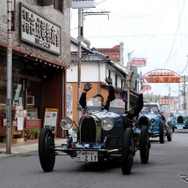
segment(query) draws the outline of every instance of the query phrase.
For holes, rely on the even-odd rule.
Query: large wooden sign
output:
[[[156,70],[150,71],[146,74],[143,77],[144,81],[145,79],[147,83],[180,83],[181,81],[181,76],[176,73],[172,71],[164,69],[159,69],[161,70]]]

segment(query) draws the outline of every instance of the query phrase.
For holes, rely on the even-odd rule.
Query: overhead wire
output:
[[[182,9],[183,10],[185,5],[185,1],[183,0],[182,6],[181,9],[179,16],[177,25],[175,35],[174,33],[174,38],[170,49],[169,53],[165,62],[163,65],[163,67],[164,69],[169,60],[174,46],[176,39],[178,31],[180,27],[182,16],[182,11],[183,13]]]

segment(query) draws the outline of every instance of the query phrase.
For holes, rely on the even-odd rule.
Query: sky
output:
[[[188,75],[188,0],[128,0],[96,0],[96,8],[84,9],[83,12],[90,12],[90,15],[85,15],[83,23],[83,32],[84,38],[90,41],[91,47],[100,48],[111,48],[123,41],[124,45],[124,63],[126,67],[128,60],[127,56],[131,51],[131,58],[147,58],[147,66],[139,68],[143,75],[151,70],[158,69],[168,69],[174,71],[182,76]],[[181,88],[181,84],[151,84],[152,89],[150,92],[157,94],[172,95],[177,96],[179,88]],[[71,37],[78,38],[78,9],[71,9]],[[100,15],[91,14],[91,12],[98,12]],[[105,10],[106,14],[102,14]]]

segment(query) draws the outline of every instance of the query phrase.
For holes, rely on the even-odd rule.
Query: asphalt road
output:
[[[3,158],[0,158],[0,187],[5,188],[34,188],[38,187],[43,188],[113,188],[187,188],[188,186],[188,131],[182,131],[173,133],[173,140],[170,142],[166,141],[164,144],[160,144],[157,138],[151,140],[150,160],[148,164],[141,164],[139,152],[137,152],[134,161],[133,169],[131,174],[126,176],[122,175],[120,163],[119,162],[101,163],[92,163],[87,164],[79,162],[75,159],[72,159],[68,156],[57,156],[54,171],[49,173],[44,173],[40,165],[37,151]]]

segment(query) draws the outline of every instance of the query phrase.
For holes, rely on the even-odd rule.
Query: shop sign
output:
[[[140,67],[145,66],[146,66],[146,59],[144,58],[133,58],[131,62],[131,65],[134,66]]]
[[[152,76],[150,77],[148,76],[143,78],[149,83],[180,83],[180,76]]]
[[[148,72],[146,76],[144,76],[144,79],[147,81],[145,82],[152,83],[180,83],[181,81],[181,77],[176,73],[175,72],[163,69],[164,70],[156,70]]]
[[[146,92],[147,91],[151,90],[151,86],[149,85],[145,85],[144,83],[143,88]]]
[[[74,9],[81,8],[95,8],[96,6],[96,0],[71,0],[71,8],[76,8]]]
[[[168,105],[172,103],[172,100],[170,99],[160,99],[158,102],[158,103],[166,105]]]
[[[60,55],[61,51],[61,43],[60,45],[61,37],[61,27],[46,19],[41,16],[40,15],[21,3],[20,4],[20,32],[21,40],[36,46],[45,50],[49,51],[58,55]]]

